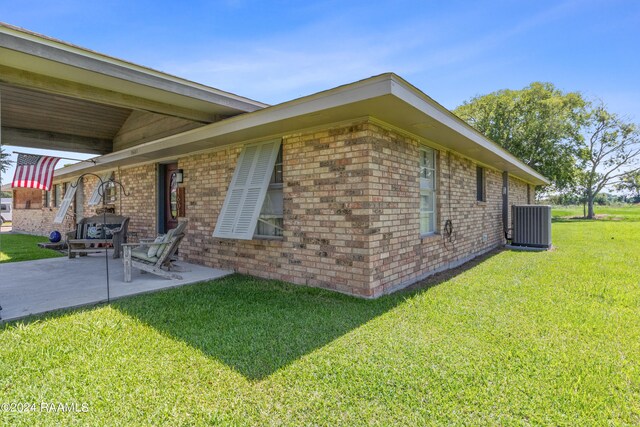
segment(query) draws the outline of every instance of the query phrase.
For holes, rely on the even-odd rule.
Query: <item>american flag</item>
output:
[[[28,154],[19,154],[18,156],[14,178],[11,187],[35,188],[47,191],[50,190],[55,166],[60,159],[56,157],[32,155]]]

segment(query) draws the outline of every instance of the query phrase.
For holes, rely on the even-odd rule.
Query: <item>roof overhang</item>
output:
[[[175,126],[196,127],[236,115],[264,108],[265,104],[127,62],[6,24],[0,23],[0,99],[3,144],[26,147],[97,154],[112,153],[119,133],[130,116],[135,118],[134,112],[151,113],[158,117],[174,119]]]
[[[111,92],[115,94],[126,94],[130,97],[143,99],[148,101],[206,113],[212,116],[228,116],[260,109],[268,105],[256,101],[157,71],[73,45],[0,22],[0,64],[4,71],[19,70],[22,76],[4,76],[4,72],[0,74],[0,80],[14,80],[20,82],[20,77],[24,78],[26,73]],[[41,88],[67,95],[64,87]],[[125,97],[118,106],[128,107]],[[115,95],[113,102],[117,102]]]
[[[487,138],[413,86],[395,74],[388,73],[249,113],[227,119],[196,129],[102,156],[96,159],[98,165],[76,164],[57,171],[57,178],[72,177],[90,169],[98,170],[147,162],[163,158],[177,157],[222,146],[241,142],[290,134],[300,130],[363,117],[371,117],[384,122],[394,127],[486,165],[508,173],[531,184],[542,185],[550,183],[547,179]]]

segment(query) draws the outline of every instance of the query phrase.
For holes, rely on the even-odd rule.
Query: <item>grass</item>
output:
[[[17,234],[0,234],[0,263],[24,261],[58,257],[63,255],[56,251],[38,247],[37,244],[43,242],[49,242],[46,237]]]
[[[485,425],[508,426],[551,425],[640,425],[640,238],[640,222],[612,221],[572,221],[553,224],[555,250],[541,253],[499,252],[452,278],[436,280],[428,288],[367,301],[318,290],[236,275],[212,282],[127,299],[90,309],[65,311],[4,326],[0,331],[0,402],[37,403],[38,412],[4,412],[6,425],[331,425]],[[40,402],[88,404],[87,413],[40,413]]]
[[[599,220],[611,220],[618,221],[622,220],[627,221],[640,221],[640,205],[632,205],[628,206],[595,206],[594,210]],[[584,216],[584,210],[582,206],[557,206],[552,209],[552,215],[555,220],[563,220],[567,218],[579,218]]]

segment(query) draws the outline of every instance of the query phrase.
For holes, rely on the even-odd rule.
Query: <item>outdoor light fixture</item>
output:
[[[179,184],[183,183],[183,171],[182,169],[178,169],[176,172],[175,178],[177,183]]]

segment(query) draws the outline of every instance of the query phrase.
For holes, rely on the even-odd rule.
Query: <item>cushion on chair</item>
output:
[[[147,256],[150,257],[156,257],[158,253],[162,249],[164,248],[164,245],[150,245],[147,252]],[[159,235],[154,241],[154,243],[163,243],[165,236],[163,235]]]
[[[169,249],[170,245],[171,244],[169,244],[175,232],[175,229],[170,229],[164,237],[163,243],[165,243],[165,245],[163,245],[161,250],[158,250],[157,254],[156,254],[158,258],[161,258],[164,254],[165,251]]]
[[[136,248],[131,250],[131,257],[140,260],[149,262],[154,263],[158,260],[158,256],[149,257],[147,251],[143,249]]]

